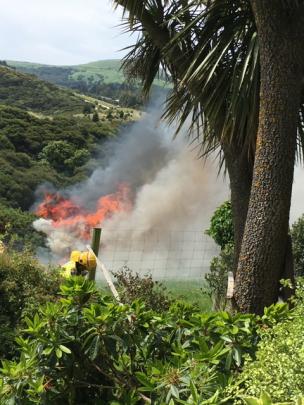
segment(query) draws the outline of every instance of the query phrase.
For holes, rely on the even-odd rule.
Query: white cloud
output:
[[[0,34],[0,59],[23,60],[53,64],[77,64],[102,59],[119,58],[124,54],[118,51],[132,42],[128,35],[121,33],[120,22],[120,12],[114,10],[111,0],[0,0],[1,17]]]

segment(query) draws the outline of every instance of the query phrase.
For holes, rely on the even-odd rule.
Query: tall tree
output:
[[[197,98],[210,80],[210,71],[215,73],[217,80],[225,79],[225,71],[230,72],[231,78],[229,89],[230,93],[225,96],[229,106],[225,111],[226,119],[232,116],[232,122],[245,122],[254,118],[260,113],[259,119],[260,127],[257,140],[257,153],[255,163],[255,180],[252,186],[251,202],[242,253],[239,262],[235,292],[236,303],[241,310],[261,312],[264,306],[277,300],[279,289],[279,279],[293,274],[289,272],[292,266],[290,238],[288,236],[288,223],[296,141],[296,135],[303,147],[303,106],[302,81],[303,73],[301,43],[303,34],[302,23],[302,2],[281,0],[270,2],[233,1],[228,4],[225,0],[215,1],[203,12],[207,17],[201,26],[200,44],[208,44],[208,39],[213,42],[206,57],[203,48],[198,51],[183,81],[191,89],[197,89]],[[225,153],[227,168],[235,167],[235,151],[240,147],[232,130],[232,159],[228,159],[231,148]],[[277,117],[266,118],[272,101],[276,106],[284,96],[288,109],[283,107]],[[278,117],[285,123],[281,128],[281,140],[266,137],[266,132],[277,131],[280,124]],[[256,95],[262,83],[260,76],[263,71],[265,75],[260,94],[260,103]],[[271,76],[271,62],[281,73],[281,82],[277,71]],[[289,108],[293,108],[293,117],[289,114],[289,123],[293,128],[287,126],[287,118]],[[232,32],[238,32],[238,42],[231,41]],[[263,120],[268,121],[268,128],[261,130]],[[244,128],[248,140],[253,139],[252,134]],[[220,105],[223,101],[215,97],[214,105]],[[269,63],[267,74],[263,68],[263,63]],[[240,103],[244,103],[248,113],[243,109],[238,107]],[[297,94],[292,92],[292,83],[297,90]],[[241,184],[242,174],[235,184]],[[234,175],[229,177],[233,186]],[[240,53],[239,49],[245,49],[245,53]],[[268,169],[272,164],[273,173]],[[273,82],[278,86],[274,90]],[[238,195],[232,191],[232,197]],[[270,138],[273,143],[270,149]],[[273,26],[278,30],[275,34]],[[285,86],[290,86],[287,92]],[[253,92],[247,90],[253,87]],[[282,93],[279,98],[279,88]],[[265,85],[268,92],[266,97]],[[240,71],[238,65],[243,66]],[[257,6],[260,12],[258,17]],[[241,220],[242,227],[245,222]],[[202,107],[206,109],[206,103]],[[268,6],[268,17],[266,12]]]
[[[251,14],[251,8],[229,0],[212,3],[210,10],[201,7],[198,1],[161,1],[114,0],[116,4],[120,4],[128,14],[125,22],[128,29],[141,34],[137,42],[125,59],[124,67],[131,77],[135,76],[142,79],[144,92],[148,92],[155,77],[160,69],[169,74],[174,84],[174,90],[168,100],[165,117],[172,121],[177,118],[181,127],[191,114],[193,125],[198,129],[202,147],[202,155],[207,155],[220,147],[230,179],[232,204],[234,213],[235,243],[236,258],[238,257],[247,211],[252,178],[253,161],[257,126],[257,108],[255,113],[249,112],[248,103],[257,105],[259,70],[254,68],[258,64],[256,32],[253,18],[247,17]],[[242,77],[241,87],[237,80],[231,80]]]
[[[211,151],[221,144],[230,178],[232,200],[233,206],[237,256],[240,248],[247,211],[251,185],[253,164],[259,109],[260,72],[259,55],[260,34],[256,32],[256,13],[253,14],[249,0],[213,0],[207,8],[201,7],[202,1],[184,1],[174,2],[157,0],[153,1],[116,0],[130,12],[128,22],[132,30],[141,30],[142,36],[127,58],[127,67],[131,68],[132,73],[138,73],[144,78],[144,88],[148,89],[161,64],[169,71],[175,83],[174,91],[168,105],[168,116],[173,117],[177,111],[182,124],[192,111],[193,121],[200,126],[205,153]],[[250,310],[259,312],[263,306],[275,300],[278,292],[278,280],[284,264],[284,257],[287,244],[288,218],[286,222],[292,179],[290,175],[286,179],[285,187],[287,191],[285,209],[280,211],[285,224],[280,231],[281,238],[273,239],[274,248],[282,257],[276,261],[277,269],[264,267],[259,274],[252,266],[252,262],[248,261],[246,271],[244,257],[256,256],[259,247],[260,264],[268,255],[268,245],[257,242],[255,246],[241,257],[236,287],[236,301],[242,311]],[[256,216],[256,208],[252,208],[252,222],[247,224],[247,235],[253,235],[255,228],[261,230],[265,223]],[[294,3],[282,5],[282,0],[277,1],[286,13]],[[257,206],[260,204],[259,190],[253,186]],[[247,237],[247,249],[254,246],[251,239]],[[295,120],[297,124],[297,113],[300,103],[298,98]],[[285,154],[292,168],[295,156],[290,160]],[[301,88],[301,81],[297,75],[298,90]],[[272,293],[267,296],[265,290],[269,291],[272,286]],[[261,294],[253,291],[260,287]],[[268,181],[267,186],[271,189],[273,185]],[[270,216],[271,209],[264,214]],[[304,136],[301,130],[298,134]],[[266,282],[272,279],[272,284]]]
[[[264,306],[273,303],[278,295],[278,281],[285,258],[287,242],[286,237],[288,229],[291,195],[296,148],[298,113],[301,101],[301,85],[304,67],[304,52],[303,48],[304,32],[304,5],[302,1],[270,0],[251,0],[254,16],[258,30],[260,53],[261,77],[259,124],[251,194],[246,224],[238,266],[235,293],[237,304],[242,311],[261,313]]]

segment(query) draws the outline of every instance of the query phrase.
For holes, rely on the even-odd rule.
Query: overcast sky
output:
[[[114,11],[111,0],[0,0],[1,19],[0,30],[0,60],[13,60],[28,61],[52,64],[76,64],[105,59],[121,58],[123,53],[118,51],[132,42],[128,34],[123,34],[118,26],[120,22],[120,12]]]

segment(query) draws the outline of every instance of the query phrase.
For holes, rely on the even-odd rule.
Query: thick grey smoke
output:
[[[191,246],[194,242],[202,254],[204,240],[203,235],[213,211],[228,195],[228,189],[223,180],[217,177],[216,162],[205,163],[197,157],[197,151],[193,144],[188,144],[186,135],[181,134],[173,141],[174,129],[159,122],[160,108],[154,108],[144,115],[143,119],[125,130],[117,142],[112,143],[108,149],[109,158],[105,167],[97,168],[87,181],[64,191],[65,195],[75,199],[88,209],[93,209],[100,196],[114,192],[121,182],[129,184],[133,193],[133,208],[129,211],[117,213],[102,224],[102,249],[104,260],[115,253],[120,265],[129,264],[127,259],[137,254],[138,264],[134,270],[140,270],[139,266],[147,270],[160,264],[161,259],[166,254],[166,263],[170,262],[170,268],[185,266],[185,256],[190,255],[195,262],[199,272],[200,265]],[[55,228],[50,220],[40,219],[34,223],[35,228],[47,234],[48,245],[56,257],[64,256],[72,249],[84,247],[85,242],[78,239],[65,229]],[[179,264],[173,264],[176,251],[180,252]],[[210,248],[214,254],[214,245]],[[160,272],[168,271],[164,267]],[[185,253],[182,258],[181,249]],[[168,251],[173,252],[171,258]],[[115,267],[112,261],[110,266]],[[146,260],[147,266],[143,265]]]

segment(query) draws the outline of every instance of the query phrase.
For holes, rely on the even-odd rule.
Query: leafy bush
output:
[[[257,352],[255,361],[247,360],[243,371],[240,376],[236,391],[239,396],[260,396],[263,391],[267,391],[271,397],[273,401],[292,401],[296,402],[299,396],[303,395],[304,389],[304,358],[303,341],[304,319],[304,280],[300,279],[297,286],[296,298],[294,301],[294,308],[286,313],[285,321],[276,324],[271,328],[262,328],[260,333],[261,337]]]
[[[114,303],[112,299],[101,296],[92,283],[80,277],[73,277],[65,281],[60,290],[61,301],[40,306],[35,315],[25,319],[27,327],[17,341],[22,352],[19,361],[3,361],[0,379],[0,400],[3,405],[11,403],[37,404],[87,404],[138,405],[151,402],[155,405],[173,404],[219,404],[222,391],[242,365],[244,355],[253,355],[256,346],[257,324],[255,316],[238,314],[233,316],[225,312],[208,314],[200,313],[197,309],[179,302],[173,303],[167,311],[160,314],[147,308],[138,300],[130,305]]]
[[[55,169],[60,171],[65,169],[65,160],[66,160],[72,157],[75,151],[73,146],[66,141],[59,140],[57,141],[51,141],[44,147],[39,155],[40,159],[46,159]]]
[[[210,266],[210,272],[205,275],[205,279],[211,296],[213,300],[213,310],[219,310],[224,309],[226,305],[226,293],[227,289],[228,273],[233,270],[234,252],[234,236],[231,203],[226,200],[220,207],[216,209],[211,219],[210,227],[205,233],[212,237],[216,243],[220,246],[221,250],[220,254],[212,259]]]
[[[23,317],[27,314],[31,314],[37,307],[41,303],[49,302],[55,299],[59,286],[59,279],[58,274],[54,271],[47,271],[27,252],[17,253],[13,251],[8,251],[0,255],[0,357],[11,357],[15,352],[16,347],[14,340]]]
[[[89,173],[85,165],[89,158],[97,154],[97,146],[117,132],[118,123],[101,122],[95,123],[88,119],[83,119],[72,117],[62,117],[56,116],[51,120],[47,118],[39,118],[17,108],[0,105],[0,139],[3,143],[0,153],[0,163],[1,167],[0,180],[0,193],[2,202],[15,208],[29,209],[35,198],[34,193],[37,187],[46,182],[52,183],[55,187],[66,186],[81,180]]]
[[[294,267],[295,275],[298,276],[304,276],[304,215],[302,215],[292,226],[291,231],[292,243],[294,262]]]
[[[28,212],[24,212],[19,209],[10,208],[0,203],[0,240],[14,248],[19,250],[25,248],[23,247],[34,248],[39,246],[43,246],[44,242],[44,238],[41,234],[34,230],[32,224],[36,217],[34,214]]]
[[[214,310],[221,310],[225,309],[226,305],[226,295],[227,289],[228,273],[233,270],[234,256],[234,246],[232,243],[228,243],[222,250],[219,256],[213,258],[210,264],[210,271],[205,275],[205,279],[207,283],[208,287],[208,291],[211,296],[213,300],[213,306]]]
[[[84,165],[88,161],[90,157],[90,152],[86,149],[79,149],[75,150],[75,147],[68,142],[59,140],[57,141],[51,141],[44,147],[39,155],[39,159],[44,159],[56,170],[63,173],[69,174],[73,174],[76,168]]]
[[[153,280],[151,275],[146,275],[142,277],[137,273],[133,274],[129,268],[125,267],[113,274],[116,280],[115,284],[118,290],[123,303],[130,304],[137,299],[141,299],[145,304],[146,308],[159,312],[163,312],[169,309],[171,302],[166,289],[160,282]]]
[[[296,402],[287,402],[281,403],[283,402],[278,403],[274,403],[269,395],[265,392],[263,392],[260,397],[261,398],[245,397],[244,400],[247,405],[303,405],[304,403],[304,397],[298,398]]]
[[[226,245],[234,242],[234,235],[233,228],[232,215],[231,202],[226,200],[220,207],[218,207],[215,211],[211,219],[210,228],[206,230],[206,234],[213,238],[216,243],[223,249]]]

